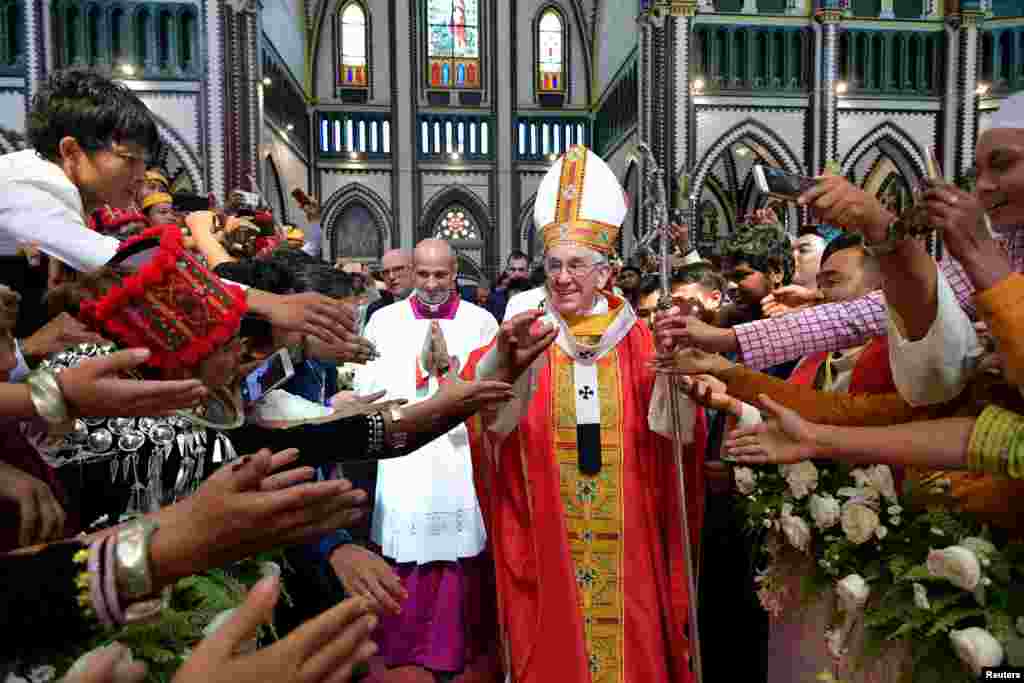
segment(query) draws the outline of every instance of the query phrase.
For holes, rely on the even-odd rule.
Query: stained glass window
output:
[[[480,88],[481,79],[480,66],[480,33],[478,0],[427,0],[427,78],[430,88],[469,89]]]
[[[561,15],[555,9],[548,9],[543,14],[538,24],[538,91],[543,92],[564,92],[565,88],[564,79],[564,48],[563,43],[564,35]]]
[[[367,25],[366,16],[362,6],[357,2],[351,2],[342,8],[340,15],[340,54],[339,85],[347,87],[367,87],[368,83],[367,44]]]
[[[478,240],[479,236],[477,228],[471,214],[463,206],[453,205],[442,213],[435,230],[435,238],[449,240]]]

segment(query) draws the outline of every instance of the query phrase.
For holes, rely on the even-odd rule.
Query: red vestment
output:
[[[469,422],[475,482],[495,561],[500,616],[508,666],[514,683],[687,683],[693,679],[688,660],[688,591],[681,536],[678,482],[671,442],[648,428],[648,411],[656,377],[646,363],[655,352],[651,332],[642,324],[634,324],[626,336],[597,363],[601,404],[602,469],[593,477],[581,474],[576,463],[572,359],[555,343],[545,352],[547,361],[537,373],[536,390],[515,429],[499,443],[476,416]],[[686,447],[687,495],[693,547],[699,538],[703,503],[703,467],[706,432],[703,411],[698,411],[693,443]],[[463,376],[473,377],[486,348],[471,355]]]

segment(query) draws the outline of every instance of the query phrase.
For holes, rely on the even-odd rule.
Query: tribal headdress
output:
[[[541,182],[535,199],[534,222],[543,237],[545,251],[558,244],[571,244],[586,247],[605,255],[613,253],[622,223],[628,211],[626,196],[615,175],[603,160],[583,145],[574,145],[553,164]]]
[[[148,365],[163,369],[194,367],[236,335],[246,308],[244,292],[238,287],[225,284],[184,248],[180,230],[172,225],[148,229],[138,237],[124,243],[121,248],[122,257],[137,254],[142,263],[135,272],[122,277],[119,282],[97,298],[83,301],[80,308],[80,317],[123,347],[145,347],[152,350]]]

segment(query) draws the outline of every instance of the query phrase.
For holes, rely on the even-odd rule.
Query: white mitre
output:
[[[586,247],[607,255],[614,250],[620,228],[629,209],[625,193],[613,171],[601,158],[582,145],[574,145],[552,165],[544,177],[537,192],[534,208],[534,227],[543,239],[545,251],[557,244],[570,244]]]

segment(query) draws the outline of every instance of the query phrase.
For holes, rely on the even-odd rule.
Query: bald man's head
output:
[[[436,239],[427,239],[420,242],[415,249],[413,257],[414,285],[421,300],[431,304],[443,303],[454,289],[457,272],[457,260],[455,252],[447,241]]]
[[[381,261],[382,266],[381,273],[388,291],[396,297],[404,297],[413,287],[412,262],[412,254],[409,250],[399,249],[392,249],[383,254]]]

